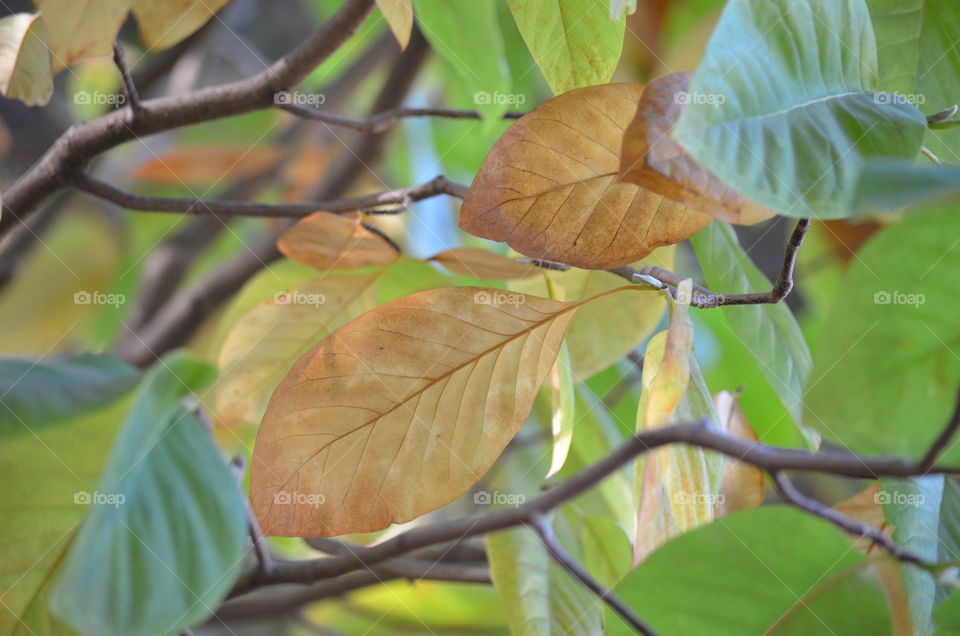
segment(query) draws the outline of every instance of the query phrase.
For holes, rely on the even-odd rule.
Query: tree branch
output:
[[[289,54],[281,58],[263,71],[246,79],[193,91],[183,95],[169,96],[142,102],[140,114],[135,118],[131,109],[116,110],[90,122],[74,126],[58,139],[37,163],[4,193],[0,223],[0,237],[19,224],[52,193],[69,184],[70,177],[93,157],[124,142],[140,137],[184,126],[274,106],[275,95],[298,84],[315,67],[324,61],[353,34],[371,11],[373,0],[348,0],[317,32]]]
[[[921,468],[925,469],[929,469],[933,467],[935,463],[946,447],[953,439],[960,428],[960,390],[958,390],[954,411],[946,426],[939,436],[935,439],[928,451],[920,463]]]
[[[736,305],[777,304],[792,291],[794,285],[793,276],[798,252],[809,227],[809,219],[800,219],[789,239],[785,249],[784,262],[777,280],[769,292],[753,292],[734,294],[720,294],[694,283],[692,297],[688,300],[691,306],[699,308],[711,308]],[[658,266],[646,266],[639,269],[627,266],[606,270],[631,282],[647,282],[668,290],[676,297],[676,286],[684,279],[679,274]]]
[[[126,63],[125,54],[118,38],[114,43],[113,48],[113,60],[121,76],[123,82],[125,95],[127,101],[132,112],[131,121],[135,123],[143,111],[143,107],[135,83]]]
[[[616,596],[597,581],[568,554],[556,539],[550,524],[542,515],[534,515],[529,524],[536,532],[552,557],[582,584],[595,594],[623,618],[630,625],[638,632],[647,636],[656,636],[657,632],[650,627]]]
[[[361,196],[334,200],[275,204],[246,201],[146,196],[123,190],[82,172],[76,172],[72,178],[72,185],[89,194],[132,210],[197,215],[211,214],[215,216],[229,217],[302,218],[320,210],[336,214],[357,211],[374,210],[380,207],[399,204],[404,205],[443,194],[461,196],[463,186],[450,181],[441,175],[420,185]]]
[[[396,108],[381,112],[365,119],[357,119],[324,111],[300,104],[285,103],[278,105],[278,108],[300,117],[320,121],[332,125],[347,128],[361,132],[374,133],[380,133],[386,131],[402,119],[409,118],[432,117],[459,119],[481,119],[482,115],[478,111],[435,108],[422,108],[404,107]],[[526,113],[520,112],[507,112],[501,117],[507,120],[518,119]]]

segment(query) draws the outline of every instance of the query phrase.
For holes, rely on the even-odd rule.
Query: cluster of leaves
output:
[[[486,155],[460,208],[460,227],[475,237],[505,242],[524,259],[480,242],[413,259],[358,216],[318,212],[291,226],[277,243],[286,260],[246,284],[206,340],[212,366],[181,352],[166,356],[143,375],[106,355],[2,360],[1,475],[16,475],[0,497],[0,509],[14,521],[0,551],[4,633],[158,634],[176,632],[205,621],[230,591],[247,553],[247,501],[222,451],[255,430],[248,499],[267,536],[311,537],[373,532],[421,518],[476,489],[523,498],[598,461],[630,434],[697,418],[733,436],[793,446],[814,446],[821,438],[853,450],[921,457],[949,418],[960,377],[952,303],[960,291],[954,265],[960,221],[950,206],[915,214],[878,232],[844,273],[838,264],[821,306],[823,331],[806,335],[784,303],[723,307],[721,327],[754,372],[743,401],[763,390],[774,396],[749,424],[736,394],[716,389],[694,353],[695,334],[707,331],[688,305],[695,289],[688,278],[666,290],[644,278],[629,285],[605,270],[627,265],[683,268],[674,245],[688,239],[707,283],[718,294],[738,294],[770,287],[738,242],[732,223],[750,225],[778,216],[827,220],[898,210],[960,195],[958,167],[917,163],[924,147],[955,160],[950,116],[928,119],[907,96],[925,95],[935,108],[950,106],[960,88],[960,62],[952,56],[960,25],[945,1],[915,0],[908,9],[883,0],[728,0],[695,72],[666,74],[645,84],[609,83],[619,62],[629,3],[568,0],[546,3],[508,0],[516,29],[555,95],[509,126]],[[782,506],[763,506],[763,473],[711,451],[681,446],[657,449],[552,514],[549,522],[563,547],[663,633],[949,633],[960,621],[960,598],[924,569],[892,563],[818,518]],[[20,14],[0,21],[0,74],[4,94],[35,105],[50,99],[52,70],[107,52],[128,10],[134,13],[146,46],[166,47],[191,33],[225,3],[118,1],[93,11],[45,0],[38,15]],[[400,46],[407,46],[414,20],[468,95],[491,127],[521,92],[510,69],[502,10],[477,0],[377,0]],[[620,633],[628,628],[555,562],[531,530],[522,526],[486,537],[492,580],[513,634]],[[960,558],[953,517],[960,504],[956,482],[940,477],[884,482],[837,507],[888,532],[925,559],[944,562]],[[645,342],[640,387],[629,395],[627,425],[592,392],[626,355]],[[506,449],[525,425],[550,439]],[[733,363],[722,388],[733,389],[744,380]],[[903,292],[922,300],[911,304],[876,300]],[[205,412],[214,420],[215,437],[204,431]],[[943,460],[956,463],[960,449],[950,447]],[[166,178],[141,168],[140,181]],[[564,265],[543,270],[529,259]]]

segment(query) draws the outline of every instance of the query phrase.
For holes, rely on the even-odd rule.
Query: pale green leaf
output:
[[[876,48],[868,11],[863,1],[837,2],[830,0],[730,0],[725,9],[690,84],[688,100],[672,134],[690,154],[730,186],[777,213],[797,217],[838,218],[848,216],[863,159],[886,157],[912,159],[918,155],[927,124],[921,112],[911,104],[878,95]]]
[[[0,92],[5,97],[18,99],[28,105],[45,105],[49,100],[53,92],[53,82],[50,55],[44,23],[39,14],[17,13],[0,19]]]

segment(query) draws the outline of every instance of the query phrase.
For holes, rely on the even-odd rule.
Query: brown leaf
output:
[[[133,172],[133,177],[144,182],[159,185],[205,185],[251,175],[267,169],[280,159],[282,151],[278,148],[249,148],[241,146],[222,146],[207,145],[190,148],[178,149],[139,165]]]
[[[762,470],[754,466],[725,457],[724,470],[720,486],[720,495],[717,500],[717,516],[723,516],[739,510],[760,506],[764,497],[764,474]],[[720,418],[721,429],[727,434],[757,442],[758,438],[748,422],[733,393],[722,391],[713,396],[713,400]]]
[[[685,152],[681,146],[670,137],[670,132],[680,115],[688,90],[691,73],[679,72],[663,76],[650,82],[640,100],[634,117],[624,134],[620,171],[623,179],[722,220],[734,223],[751,224],[772,217],[773,213],[728,186]]]
[[[339,328],[299,360],[273,395],[257,436],[251,478],[251,500],[266,534],[288,536],[324,536],[373,531],[407,521],[450,502],[471,487],[488,470],[527,417],[537,391],[549,373],[573,312],[582,302],[567,303],[493,289],[454,287],[420,292],[380,306]]]
[[[150,50],[160,50],[171,46],[179,42],[201,27],[231,0],[130,0],[130,5],[137,22],[141,38]]]
[[[359,218],[353,219],[325,212],[317,212],[301,220],[284,232],[277,242],[278,249],[289,258],[323,272],[333,269],[352,269],[373,265],[386,265],[397,259],[398,253],[385,239],[362,226]]]
[[[706,225],[711,218],[632,184],[619,181],[620,152],[625,128],[636,111],[644,87],[631,84],[608,84],[573,90],[547,101],[514,123],[495,144],[466,195],[461,209],[460,228],[478,236],[505,242],[525,255],[591,269],[604,269],[638,261],[659,246],[684,240]]]
[[[411,0],[376,0],[377,5],[387,22],[394,36],[397,40],[402,51],[408,45],[412,29],[414,13]]]
[[[505,280],[526,278],[537,275],[543,271],[537,266],[519,263],[515,260],[501,256],[480,248],[455,248],[438,253],[430,259],[441,264],[447,269],[455,273],[482,279],[496,279]]]

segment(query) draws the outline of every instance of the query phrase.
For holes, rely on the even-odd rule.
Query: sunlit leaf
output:
[[[749,464],[734,461],[725,456],[717,504],[717,515],[723,516],[739,510],[759,506],[764,499],[764,474],[762,470]],[[757,436],[747,422],[744,414],[736,400],[736,395],[723,391],[714,396],[714,402],[719,418],[720,429],[729,435],[750,440],[757,441]]]
[[[523,39],[555,95],[575,89],[609,82],[619,61],[624,38],[625,20],[622,15],[625,8],[618,9],[593,0],[555,0],[548,2],[532,2],[521,0],[507,0]],[[618,15],[610,17],[616,11]]]
[[[77,416],[110,403],[132,388],[138,377],[138,371],[119,360],[103,354],[78,354],[70,356],[43,358],[25,357],[0,357],[0,438],[35,430],[35,426],[42,426],[67,418]]]
[[[50,55],[44,23],[39,14],[17,13],[0,19],[0,92],[5,97],[18,99],[28,105],[45,105],[49,100],[53,91],[53,84]]]
[[[359,218],[353,219],[324,212],[317,212],[299,221],[283,233],[278,241],[278,249],[291,259],[324,272],[334,269],[351,269],[371,265],[388,265],[396,259],[398,251],[382,237],[362,226]]]
[[[566,338],[570,351],[575,380],[582,381],[606,369],[624,357],[650,335],[660,322],[666,304],[662,295],[651,292],[599,298],[578,310],[571,322]],[[605,271],[590,271],[575,268],[564,272],[547,271],[546,276],[565,289],[569,300],[587,298],[622,285],[623,280]],[[675,248],[671,246],[657,249],[635,266],[652,265],[669,269],[673,267]],[[548,294],[543,277],[533,277],[520,281],[509,281],[509,287],[514,290],[544,296]],[[605,325],[602,329],[597,329],[599,324]]]
[[[835,218],[848,216],[862,160],[883,157],[916,158],[927,127],[923,114],[912,105],[874,94],[878,87],[875,42],[866,5],[862,2],[769,0],[731,0],[726,6],[701,63],[690,82],[688,100],[671,134],[688,153],[731,187],[776,213],[797,217]]]
[[[801,403],[803,390],[812,366],[811,356],[803,335],[789,308],[783,303],[723,307],[727,325],[748,350],[771,386],[775,391],[798,425],[801,421]],[[723,294],[768,290],[772,285],[742,250],[732,227],[716,221],[690,240],[696,253],[711,291]]]
[[[338,329],[300,359],[274,393],[258,433],[253,462],[251,498],[266,533],[285,536],[323,536],[382,529],[392,523],[407,521],[453,500],[476,482],[489,468],[526,418],[538,389],[548,375],[572,314],[583,301],[566,303],[493,289],[458,287],[421,292],[378,307]]]
[[[805,421],[830,441],[861,451],[921,457],[944,428],[953,411],[960,382],[960,360],[955,353],[960,331],[953,317],[960,292],[960,279],[951,273],[960,269],[960,252],[956,242],[960,232],[960,217],[953,207],[908,216],[904,222],[881,230],[863,247],[842,280],[824,324],[829,325],[818,338],[814,367],[804,401],[810,415]],[[947,446],[942,460],[948,464],[960,459],[960,445]]]
[[[401,49],[405,49],[409,42],[414,18],[413,11],[412,0],[376,0],[378,6],[399,44]]]
[[[447,269],[455,273],[475,278],[501,280],[524,278],[535,276],[543,271],[537,266],[520,263],[513,259],[497,255],[487,250],[479,248],[455,248],[438,253],[430,259],[441,264]]]
[[[129,4],[127,0],[35,0],[36,7],[41,10],[49,42],[52,67],[54,72],[88,58],[111,55],[114,40],[128,13]]]
[[[494,146],[466,195],[461,209],[460,226],[471,234],[506,242],[526,256],[561,262],[590,269],[601,269],[623,265],[642,259],[659,246],[679,242],[705,226],[711,218],[629,183],[617,181],[623,133],[635,112],[644,87],[630,84],[610,84],[571,91],[544,103],[512,125]]]
[[[231,0],[205,0],[198,2],[194,0],[129,0],[130,6],[139,28],[140,37],[149,49],[156,51],[167,48],[179,42],[201,27]]]
[[[178,353],[165,358],[145,376],[134,404],[115,443],[92,505],[70,550],[52,598],[52,608],[65,621],[82,633],[131,636],[178,632],[206,619],[231,588],[242,564],[246,546],[247,528],[245,505],[238,482],[200,421],[181,400],[210,382],[212,369]]]
[[[505,59],[495,3],[470,0],[415,0],[417,21],[434,51],[452,66],[473,98],[475,106],[490,121],[497,118],[508,109],[512,82]]]
[[[852,549],[850,540],[838,528],[812,515],[779,505],[742,511],[675,538],[654,553],[614,588],[615,593],[662,636],[769,634],[889,634],[890,618],[883,592],[865,556]],[[633,634],[629,627],[612,618],[608,622],[608,634]]]
[[[367,274],[353,276],[331,275],[316,279],[277,294],[271,299],[263,302],[239,319],[229,333],[219,353],[218,366],[222,372],[215,387],[214,411],[217,423],[222,426],[231,427],[246,423],[259,423],[272,393],[297,359],[322,338],[344,323],[373,307],[376,284],[383,270]]]
[[[708,213],[719,219],[735,223],[754,223],[772,216],[771,212],[732,189],[689,155],[669,135],[687,100],[691,73],[672,73],[649,82],[644,92],[635,115],[624,136],[621,170],[622,178],[687,206],[691,209]]]

